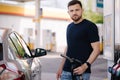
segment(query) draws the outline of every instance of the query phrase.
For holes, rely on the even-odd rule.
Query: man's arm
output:
[[[93,49],[93,50],[90,56],[87,61],[88,62],[91,64],[94,62],[100,53],[100,43],[98,42],[93,42],[95,43],[91,43],[91,45]]]
[[[98,56],[100,52],[100,43],[98,42],[93,42],[95,43],[91,43],[91,47],[92,45],[93,50],[90,56],[87,61],[87,62],[91,64],[95,61]],[[89,67],[88,66],[85,62],[83,65],[79,67],[74,69],[74,73],[81,74],[85,71],[87,71],[85,70]]]
[[[62,60],[57,72],[57,75],[56,76],[57,80],[59,80],[60,77],[63,70],[63,67],[66,59],[64,58],[62,58]],[[64,55],[66,55],[67,47],[66,47],[64,51]]]

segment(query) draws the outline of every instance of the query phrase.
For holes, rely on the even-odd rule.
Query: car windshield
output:
[[[30,50],[29,50],[27,45],[26,45],[24,41],[20,36],[15,33],[11,33],[8,40],[10,44],[10,45],[15,52],[16,56],[19,58],[24,58],[31,57],[31,55]]]

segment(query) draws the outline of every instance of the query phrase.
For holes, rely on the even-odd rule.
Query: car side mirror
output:
[[[43,56],[47,54],[47,51],[44,49],[40,48],[36,48],[35,51],[35,56],[33,57],[38,57]]]

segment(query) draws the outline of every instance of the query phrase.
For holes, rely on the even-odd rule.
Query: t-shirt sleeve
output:
[[[88,35],[89,41],[90,43],[99,41],[99,37],[98,30],[97,26],[95,24],[91,24],[88,29]]]

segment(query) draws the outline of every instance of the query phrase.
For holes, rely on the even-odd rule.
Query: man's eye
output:
[[[76,9],[76,11],[79,11],[79,9]]]
[[[73,12],[73,10],[70,10],[70,12]]]

